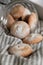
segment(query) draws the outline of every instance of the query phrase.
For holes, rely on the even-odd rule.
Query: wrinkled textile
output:
[[[10,36],[5,34],[5,30],[0,26],[0,65],[43,65],[43,41],[36,45],[31,45],[31,46],[35,52],[31,55],[25,58],[14,55],[10,55],[6,52],[8,51],[6,49],[5,53],[1,54],[1,52],[3,52],[6,48],[7,44],[8,45],[10,46],[13,42],[15,44],[16,43],[17,44],[21,42],[21,43],[23,42],[19,39],[15,37]],[[39,33],[43,35],[43,21],[39,21],[37,25],[37,30],[36,28],[35,33]],[[37,50],[37,51],[36,52],[36,50]]]

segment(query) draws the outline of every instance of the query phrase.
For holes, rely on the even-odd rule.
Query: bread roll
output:
[[[37,15],[37,14],[33,12],[28,18],[28,23],[30,26],[31,31],[34,31],[37,25],[38,20]]]
[[[6,25],[8,29],[9,27],[9,30],[14,22],[15,24],[15,21],[13,17],[9,14],[7,16],[7,24]]]
[[[28,9],[26,7],[22,16],[22,20],[24,20],[26,16],[31,14],[31,11]]]
[[[11,11],[11,15],[16,19],[20,18],[22,15],[24,11],[24,6],[20,4],[16,4],[15,7],[13,7]]]
[[[10,47],[9,46],[8,53],[15,55],[14,54],[19,56],[23,56],[24,57],[30,55],[33,51],[33,50],[29,45],[25,44],[21,43],[23,44],[18,44],[14,46]]]
[[[40,34],[33,33],[35,34],[33,34],[32,32],[31,34],[27,36],[27,37],[23,39],[23,42],[29,44],[36,44],[43,40],[43,36]]]
[[[16,23],[12,25],[11,29],[11,33],[12,35],[22,39],[23,38],[27,36],[30,32],[30,30],[29,26],[26,22],[22,21],[17,21]]]

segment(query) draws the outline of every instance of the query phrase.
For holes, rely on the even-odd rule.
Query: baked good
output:
[[[31,34],[27,36],[27,37],[23,39],[23,42],[29,44],[36,44],[43,40],[43,36],[41,34],[31,33]]]
[[[23,56],[24,57],[30,55],[33,51],[33,49],[31,48],[32,47],[26,44],[20,43],[21,44],[14,45],[8,48],[8,52],[9,54],[13,54],[14,56],[14,54],[19,56]]]
[[[30,30],[33,31],[34,31],[37,25],[38,20],[37,15],[36,13],[32,12],[32,13],[28,18],[27,20],[30,27]]]
[[[27,15],[31,15],[31,11],[29,9],[25,8],[25,9],[22,16],[22,20],[24,20]]]
[[[24,11],[24,6],[20,4],[16,4],[12,9],[11,11],[11,15],[16,19],[20,18],[22,15]]]
[[[10,31],[12,35],[22,39],[26,37],[30,32],[30,30],[29,26],[26,22],[22,21],[18,21],[14,24],[13,24]]]
[[[14,22],[15,24],[15,21],[13,17],[9,14],[7,16],[7,22],[6,25],[8,29],[9,27],[9,30]]]

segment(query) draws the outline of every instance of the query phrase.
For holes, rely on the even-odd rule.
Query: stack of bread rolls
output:
[[[15,36],[15,37],[20,38],[23,41],[24,44],[20,44],[19,45],[18,44],[16,46],[9,47],[8,51],[10,54],[17,54],[21,56],[27,56],[30,55],[32,53],[33,49],[31,48],[31,46],[29,46],[29,44],[36,44],[36,43],[39,43],[43,38],[41,34],[35,34],[35,33],[32,33],[33,31],[35,31],[36,28],[37,27],[37,22],[38,22],[37,14],[35,12],[32,12],[29,9],[20,4],[16,4],[11,10],[10,13],[7,15],[7,18],[8,20],[6,25],[8,29],[10,30],[11,35]],[[25,44],[26,42],[27,44]],[[31,32],[31,33],[30,33]],[[26,53],[25,53],[26,52]]]

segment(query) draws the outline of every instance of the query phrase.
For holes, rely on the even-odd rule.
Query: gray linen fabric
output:
[[[5,34],[5,30],[0,26],[0,65],[43,65],[43,41],[39,43],[38,45],[31,45],[32,48],[33,48],[33,50],[35,51],[33,54],[25,58],[14,55],[9,55],[7,52],[7,51],[4,52],[4,50],[6,50],[6,48],[8,44],[10,46],[13,42],[14,44],[17,43],[17,44],[21,42],[22,43],[22,41],[19,39],[15,37],[13,37]],[[43,21],[40,21],[38,22],[37,29],[35,30],[35,33],[39,33],[43,35]],[[1,53],[3,53],[2,55]],[[38,49],[39,49],[39,50]],[[36,51],[37,50],[37,51]],[[3,52],[4,52],[4,53]]]

